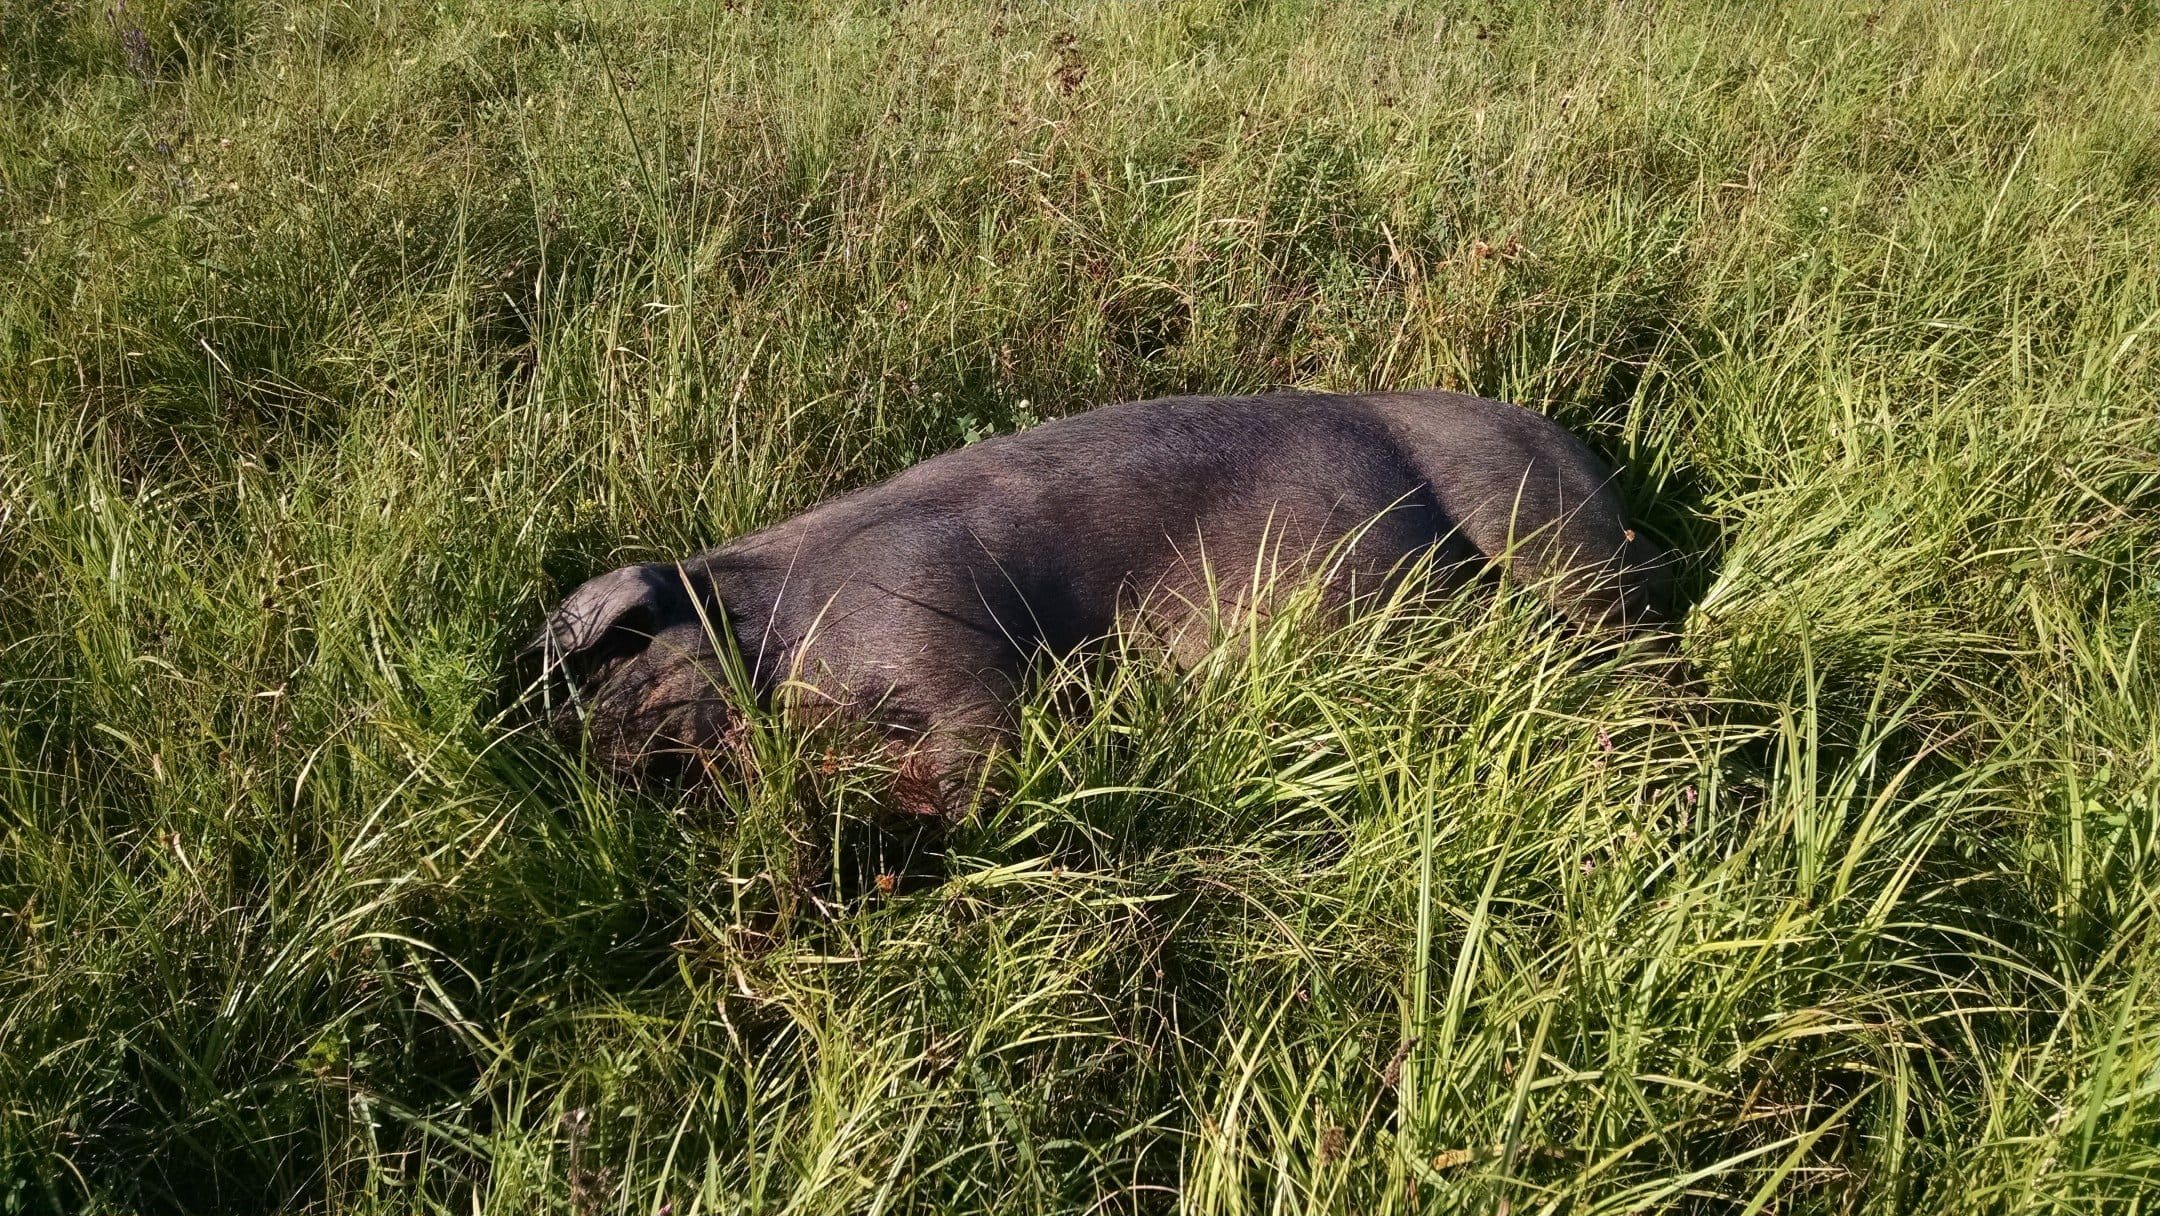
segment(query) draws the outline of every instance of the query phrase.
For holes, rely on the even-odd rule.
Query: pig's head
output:
[[[741,724],[723,653],[728,626],[714,597],[699,594],[697,579],[675,564],[629,566],[595,577],[574,590],[551,615],[532,644],[543,674],[540,691],[550,729],[569,746],[589,736],[592,753],[620,776],[690,777],[728,750]]]

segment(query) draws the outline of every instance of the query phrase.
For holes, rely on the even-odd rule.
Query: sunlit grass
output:
[[[1220,4],[1055,7],[162,0],[95,6],[0,1],[0,1211],[1129,1212],[2135,1211],[2160,1189],[2160,563],[2159,44],[2150,5]],[[877,819],[875,765],[761,719],[749,779],[697,798],[613,786],[505,707],[514,651],[565,589],[610,565],[691,551],[975,438],[1119,398],[1282,387],[1448,386],[1526,402],[1578,430],[1616,464],[1646,529],[1688,555],[1684,680],[1648,653],[1595,651],[1512,591],[1354,620],[1257,624],[1186,673],[1137,644],[1045,674],[983,811],[934,840]]]

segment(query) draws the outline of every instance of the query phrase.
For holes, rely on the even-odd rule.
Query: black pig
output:
[[[1511,405],[1445,391],[1360,395],[1289,392],[1250,397],[1177,397],[1105,407],[935,457],[882,482],[684,561],[624,567],[585,582],[553,613],[535,644],[560,692],[552,723],[569,740],[586,731],[597,753],[617,771],[695,770],[735,737],[737,696],[780,697],[789,710],[843,714],[881,731],[900,760],[896,802],[915,813],[956,811],[980,758],[1012,729],[1014,702],[1031,660],[1109,635],[1117,618],[1159,636],[1182,659],[1205,647],[1219,612],[1267,608],[1261,590],[1317,580],[1329,610],[1345,609],[1414,568],[1449,586],[1489,565],[1538,588],[1557,611],[1587,630],[1633,629],[1662,619],[1670,586],[1663,554],[1629,530],[1608,469],[1577,440],[1547,418]],[[741,654],[734,686],[716,660],[716,637]]]

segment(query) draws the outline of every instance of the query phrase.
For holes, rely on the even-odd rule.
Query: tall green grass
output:
[[[1157,5],[320,0],[0,0],[0,1211],[632,1212],[2135,1212],[2160,1193],[2160,106],[2152,4],[1184,3]],[[1391,613],[1331,631],[1282,623],[1181,674],[1145,651],[1047,676],[992,806],[933,842],[873,822],[874,772],[768,722],[755,781],[702,799],[622,790],[503,711],[506,661],[556,595],[607,566],[698,548],[977,437],[1118,398],[1286,386],[1449,386],[1527,402],[1577,429],[1616,462],[1648,529],[1691,556],[1684,691],[1627,655],[1590,652],[1519,594]]]

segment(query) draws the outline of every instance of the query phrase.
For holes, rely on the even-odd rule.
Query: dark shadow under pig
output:
[[[914,813],[964,810],[983,756],[1014,728],[1015,702],[1031,661],[1109,635],[1120,621],[1160,637],[1181,660],[1204,648],[1224,613],[1266,607],[1266,589],[1316,583],[1331,611],[1390,588],[1408,569],[1448,587],[1491,565],[1538,589],[1559,613],[1588,631],[1628,630],[1662,620],[1670,585],[1664,554],[1629,530],[1608,469],[1574,437],[1537,413],[1477,397],[1434,391],[1350,396],[1292,391],[1253,397],[1180,397],[1109,406],[957,450],[688,560],[616,569],[579,586],[551,616],[535,644],[556,694],[552,725],[569,742],[586,733],[596,754],[621,774],[665,769],[688,774],[731,748],[743,695],[811,716],[834,712],[880,731],[900,760],[895,802]],[[714,639],[740,653],[732,681]]]

